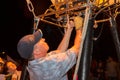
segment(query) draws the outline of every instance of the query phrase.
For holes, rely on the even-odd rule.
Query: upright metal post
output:
[[[28,77],[27,67],[26,69],[28,60],[24,60],[23,64],[22,71],[21,75],[20,80],[29,80]]]
[[[93,42],[93,38],[92,40],[93,36],[93,19],[92,19],[90,20],[89,21],[87,31],[84,43],[83,48],[82,55],[81,56],[81,60],[78,72],[78,80],[89,80],[89,75],[91,62],[92,56]]]
[[[120,43],[118,35],[117,28],[116,21],[114,17],[111,17],[110,20],[110,24],[111,24],[110,28],[112,35],[115,46],[117,54],[118,60],[120,63]]]
[[[76,73],[78,76],[78,80],[88,80],[90,66],[91,60],[91,56],[92,52],[91,54],[92,50],[92,31],[93,23],[93,19],[90,19],[91,13],[91,4],[90,6],[89,1],[87,2],[88,4],[85,11],[85,15],[83,27],[82,36],[81,44],[80,48],[77,62],[74,74],[73,80],[76,80]]]

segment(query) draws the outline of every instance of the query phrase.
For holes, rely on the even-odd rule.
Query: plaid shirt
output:
[[[28,62],[28,66],[27,68],[30,75],[30,80],[68,80],[67,75],[68,70],[69,70],[73,67],[76,62],[76,54],[74,54],[74,52],[70,50],[67,51],[63,53],[56,53],[52,51],[53,52],[48,53],[49,55],[45,57],[31,61]]]

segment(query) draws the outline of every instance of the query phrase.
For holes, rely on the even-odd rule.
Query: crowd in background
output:
[[[92,60],[91,64],[90,75],[90,79],[93,80],[120,80],[120,67],[118,66],[120,66],[119,62],[114,59],[113,57],[109,56],[108,57],[106,60],[107,61],[98,60],[98,61],[95,59]]]
[[[8,61],[0,57],[0,80],[20,80],[21,74],[21,70],[17,68],[20,68],[16,65],[18,64],[16,64],[12,61]]]
[[[120,69],[119,65],[120,65],[118,61],[114,60],[114,57],[113,59],[110,55],[106,60],[106,61],[99,60],[95,59],[92,59],[90,71],[90,78],[88,79],[93,80],[120,80]],[[22,68],[22,65],[18,66],[18,65],[11,61],[6,61],[0,57],[0,80],[20,80],[22,70],[21,66]],[[72,79],[71,77],[72,77],[74,72],[74,68],[71,68],[73,69],[69,71],[69,79],[73,80]],[[78,75],[79,77],[79,74]]]

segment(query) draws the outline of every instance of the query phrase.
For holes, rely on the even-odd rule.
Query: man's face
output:
[[[11,72],[16,70],[17,66],[13,63],[11,62],[7,62],[7,67],[9,72],[10,71]]]
[[[33,55],[35,59],[38,58],[46,56],[47,51],[49,50],[49,46],[48,45],[45,41],[46,40],[42,38],[39,42],[34,45]]]

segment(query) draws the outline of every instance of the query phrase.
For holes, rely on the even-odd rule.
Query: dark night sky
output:
[[[5,1],[0,4],[3,4],[1,11],[1,15],[0,34],[0,53],[4,51],[10,56],[13,58],[20,58],[20,57],[17,51],[17,44],[20,38],[25,35],[33,32],[32,31],[33,25],[32,27],[33,18],[32,14],[28,9],[25,0],[3,0]],[[109,28],[106,24],[106,26],[102,32],[101,36],[100,37],[97,41],[93,41],[95,42],[94,46],[95,44],[94,50],[95,48],[94,54],[101,57],[104,57],[104,55],[113,54],[113,52],[116,56],[116,54],[113,43],[112,38],[110,34]],[[47,25],[46,29],[44,29],[44,33],[46,31],[47,33],[43,35],[47,38],[50,46],[52,46],[51,42],[56,42],[54,46],[55,48],[61,37],[62,33],[61,34],[59,28],[52,28],[52,29],[48,27],[50,25]],[[49,6],[50,2],[49,0],[35,0],[37,1],[32,3],[38,5],[34,5],[36,15],[42,14]],[[53,38],[56,37],[56,39]],[[42,26],[44,25],[39,25]]]
[[[19,39],[23,36],[27,34],[33,33],[32,32],[33,28],[32,24],[33,20],[33,16],[31,12],[29,11],[27,7],[26,2],[25,0],[5,0],[0,4],[2,5],[1,10],[1,15],[0,36],[1,36],[0,41],[0,53],[4,52],[2,51],[6,52],[6,54],[10,55],[12,57],[19,57],[18,53],[17,52],[17,44]],[[33,3],[33,5],[35,7],[34,11],[35,10],[36,15],[42,14],[48,7],[49,5],[47,4],[49,4],[49,0],[41,0],[41,1],[38,5],[34,5],[36,3]],[[47,2],[48,2],[48,3],[44,3]],[[39,0],[35,0],[37,1]],[[38,13],[37,11],[38,9]]]

